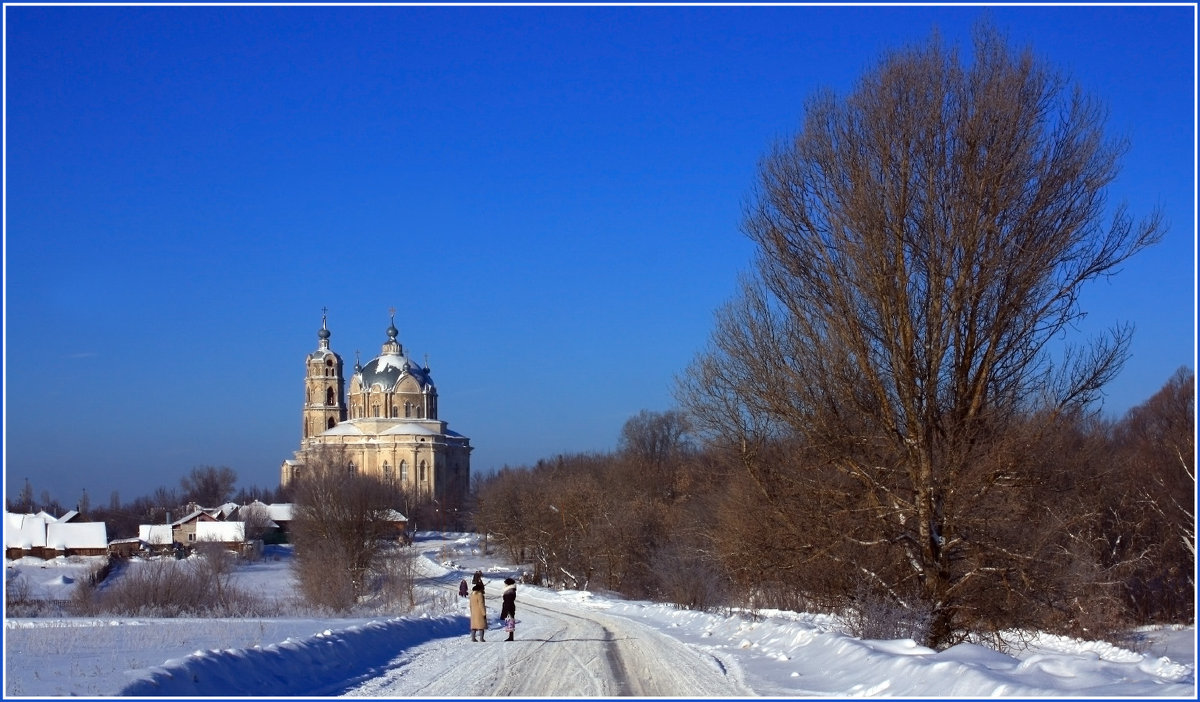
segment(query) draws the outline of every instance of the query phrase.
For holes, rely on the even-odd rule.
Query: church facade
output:
[[[336,457],[348,472],[370,475],[396,485],[415,498],[436,500],[447,507],[463,506],[470,484],[470,439],[449,429],[447,422],[439,418],[438,395],[427,364],[421,367],[408,357],[398,339],[393,316],[380,355],[362,366],[357,360],[347,386],[341,357],[332,350],[325,315],[318,333],[318,348],[306,357],[300,450],[281,465],[280,485],[286,487],[317,462]]]

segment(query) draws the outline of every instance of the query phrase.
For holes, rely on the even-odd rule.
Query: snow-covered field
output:
[[[840,633],[836,621],[825,615],[771,612],[722,616],[592,593],[519,586],[517,641],[504,643],[501,630],[490,630],[486,644],[469,642],[464,603],[454,592],[459,580],[480,568],[489,582],[488,607],[493,620],[499,607],[499,580],[521,571],[495,554],[481,555],[476,535],[421,533],[416,542],[426,556],[421,564],[423,604],[416,613],[371,619],[281,618],[257,619],[5,618],[4,693],[6,697],[112,696],[344,696],[422,697],[431,696],[690,696],[1088,697],[1149,696],[1195,698],[1195,627],[1145,630],[1139,653],[1107,644],[1040,635],[1014,657],[967,644],[937,653],[908,641],[864,641]],[[26,559],[7,563],[10,577],[21,573],[38,597],[65,597],[87,564]],[[287,558],[267,559],[238,571],[236,585],[265,597],[285,599],[295,583]]]

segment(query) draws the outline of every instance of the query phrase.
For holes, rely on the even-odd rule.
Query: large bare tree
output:
[[[844,577],[928,618],[927,643],[951,644],[975,618],[977,598],[998,596],[991,583],[1021,583],[1043,546],[1024,550],[1011,544],[1016,520],[1059,524],[1036,499],[1046,480],[1028,454],[1040,442],[1030,434],[1090,405],[1127,357],[1130,326],[1074,344],[1061,344],[1081,318],[1080,290],[1162,236],[1164,226],[1157,211],[1139,222],[1106,198],[1126,145],[1104,135],[1105,109],[1036,58],[1030,49],[1014,50],[996,29],[977,27],[970,61],[938,39],[888,54],[843,97],[823,91],[808,101],[800,132],[765,156],[743,226],[758,250],[739,298],[720,312],[712,343],[680,380],[680,400],[702,432],[725,443],[743,464],[769,524],[795,539],[795,548],[828,578],[840,567]],[[783,440],[798,447],[767,461],[768,446]],[[1004,592],[1014,608],[1030,604],[1016,585]]]

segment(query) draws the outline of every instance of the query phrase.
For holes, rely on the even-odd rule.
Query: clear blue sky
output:
[[[402,344],[420,361],[428,353],[444,419],[472,440],[474,471],[528,463],[560,453],[612,449],[625,420],[639,411],[671,409],[673,379],[707,343],[715,309],[731,297],[753,251],[738,225],[758,160],[773,142],[798,128],[805,98],[822,85],[842,92],[888,48],[927,39],[935,25],[949,42],[967,42],[972,23],[985,13],[1018,44],[1026,44],[1110,105],[1110,132],[1128,137],[1132,145],[1112,194],[1141,215],[1160,203],[1172,223],[1167,239],[1085,297],[1089,333],[1123,320],[1137,325],[1130,363],[1109,390],[1104,409],[1112,417],[1145,400],[1195,357],[1195,15],[1192,7],[558,7],[6,7],[5,470],[9,495],[28,477],[34,489],[73,505],[84,488],[100,504],[116,489],[125,501],[177,482],[194,465],[228,465],[244,485],[276,486],[279,464],[298,447],[305,355],[316,348],[322,307],[328,307],[332,346],[350,366],[378,355],[394,305]]]

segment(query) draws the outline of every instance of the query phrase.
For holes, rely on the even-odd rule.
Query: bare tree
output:
[[[237,511],[237,519],[244,523],[244,536],[247,541],[262,540],[275,524],[270,517],[269,508],[263,503],[252,503],[240,507]]]
[[[1080,290],[1163,236],[1159,213],[1136,223],[1120,205],[1106,224],[1107,193],[1126,145],[1103,135],[1104,109],[1036,59],[1029,49],[1014,51],[994,29],[983,25],[977,31],[969,63],[938,39],[889,54],[844,99],[823,91],[808,102],[801,131],[766,156],[743,225],[759,251],[740,298],[720,312],[711,349],[698,358],[681,381],[680,399],[700,428],[732,450],[779,527],[809,545],[811,563],[839,564],[900,606],[931,610],[926,644],[948,646],[973,623],[977,582],[1021,577],[1033,554],[1006,552],[1004,528],[976,532],[964,526],[979,509],[1000,509],[1036,492],[1024,446],[1009,439],[1035,410],[1050,419],[1087,407],[1124,363],[1132,330],[1126,325],[1078,345],[1056,346],[1082,316]],[[768,464],[763,451],[784,438],[801,449]],[[771,491],[783,489],[808,502],[786,501]],[[1001,521],[1025,516],[1001,511],[985,515]],[[818,508],[828,527],[807,516]]]
[[[1113,429],[1113,452],[1123,474],[1106,484],[1114,494],[1107,499],[1109,560],[1137,560],[1126,581],[1127,596],[1141,624],[1159,621],[1188,622],[1194,618],[1195,584],[1195,375],[1188,368],[1180,368],[1152,398],[1130,410]]]
[[[196,466],[180,480],[180,486],[185,501],[192,501],[202,506],[214,507],[225,503],[233,493],[237,478],[237,473],[228,467]]]
[[[346,611],[367,593],[370,572],[390,542],[394,543],[397,537],[391,514],[404,500],[392,484],[351,470],[345,454],[336,447],[323,447],[308,454],[303,474],[295,481],[291,540],[295,548],[295,563],[302,591],[310,602],[338,611]]]
[[[15,503],[11,503],[11,509],[17,512],[32,513],[34,506],[34,497],[33,489],[29,480],[25,477],[23,486]]]

